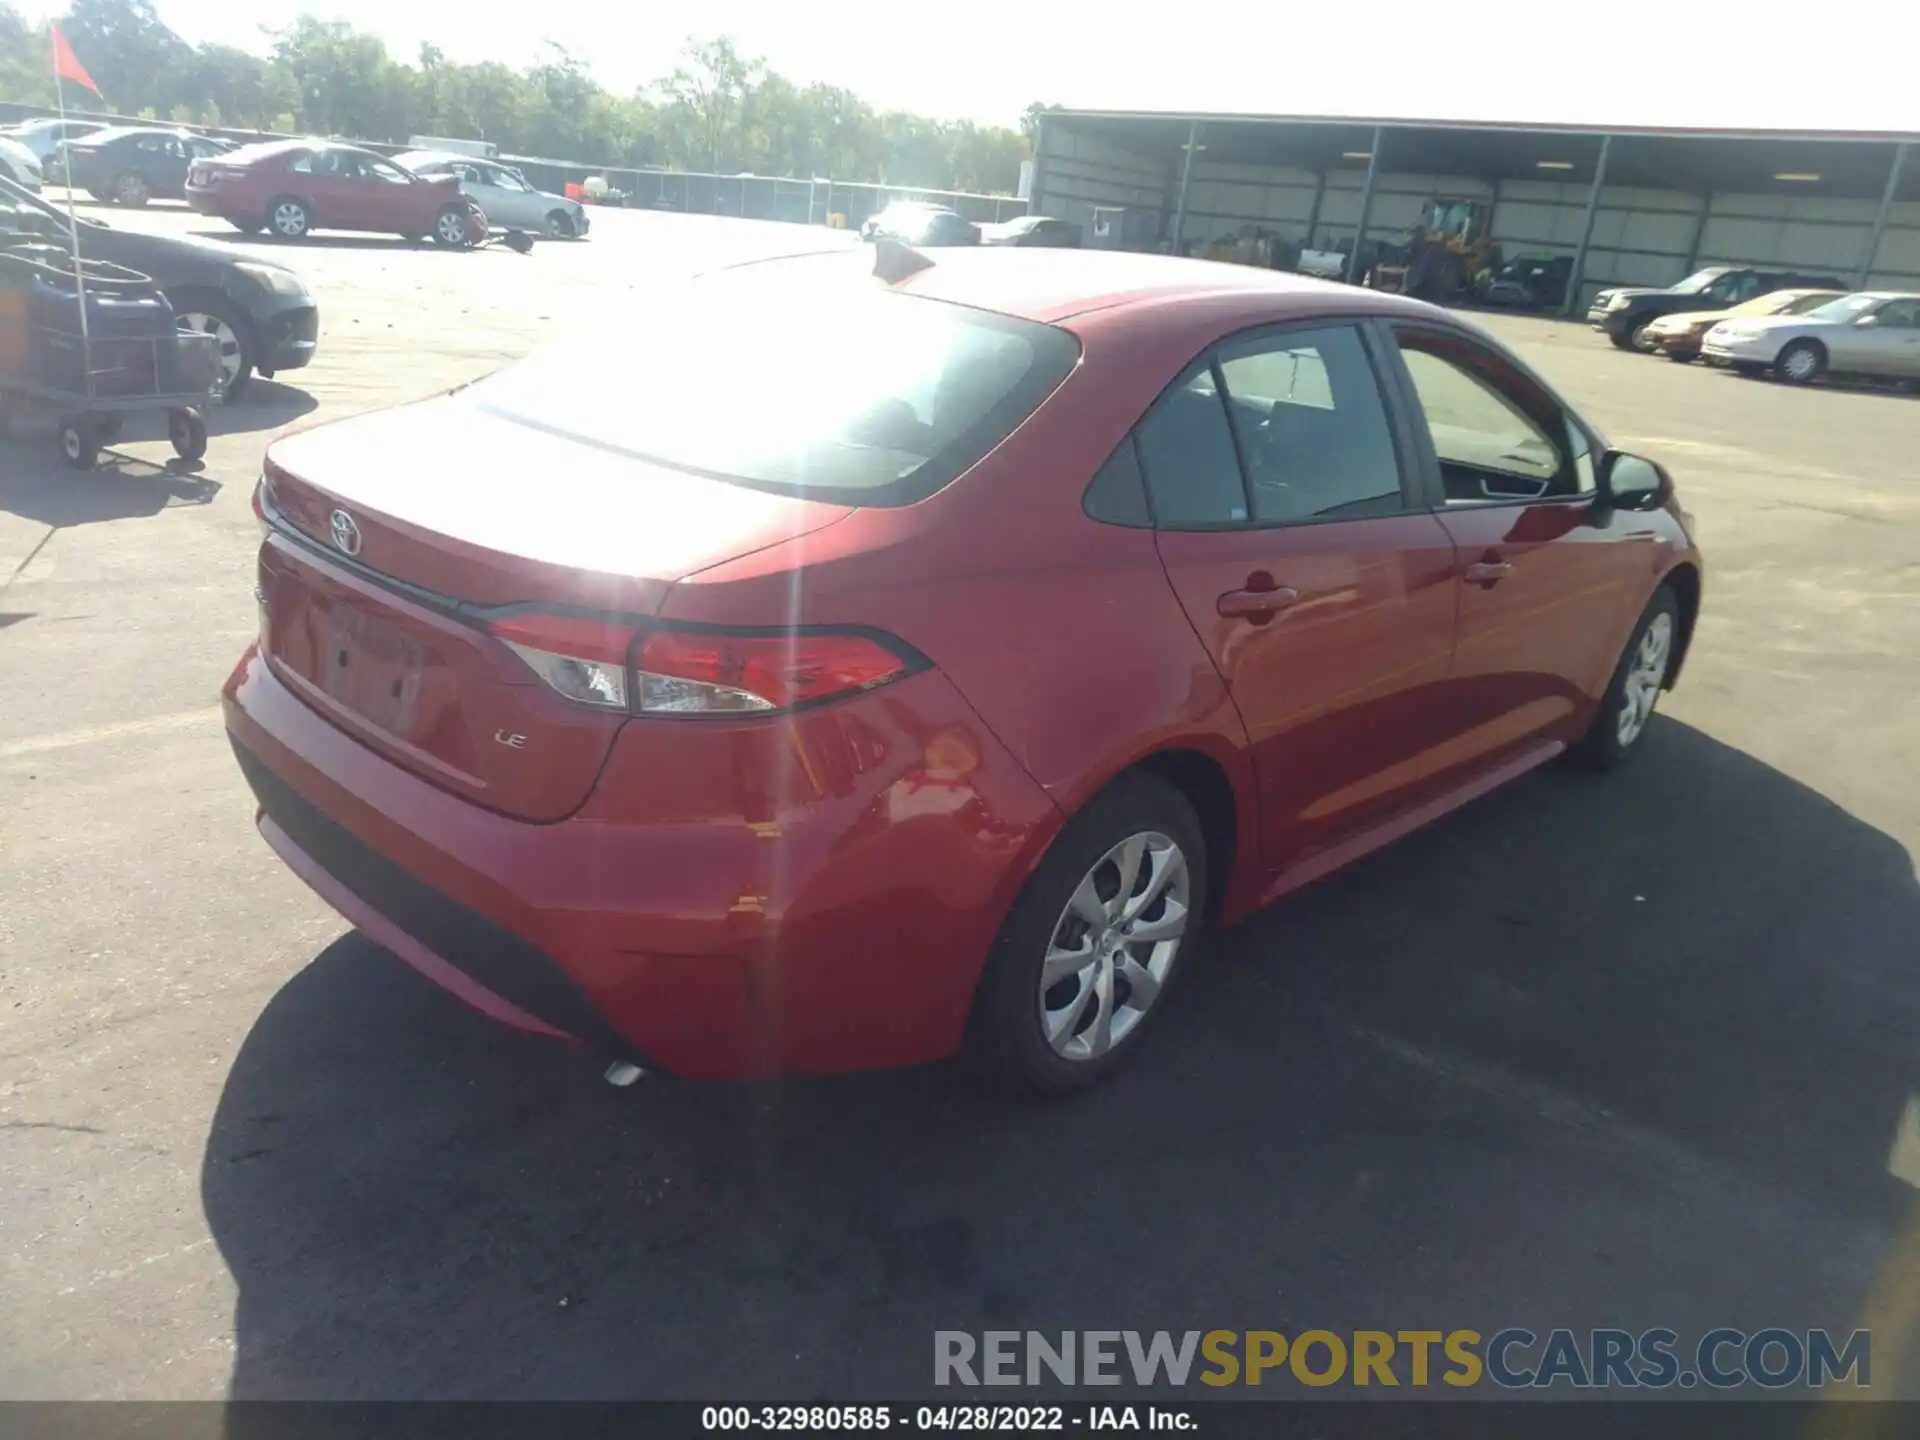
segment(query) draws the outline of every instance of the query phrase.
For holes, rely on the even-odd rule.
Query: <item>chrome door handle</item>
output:
[[[1282,610],[1298,603],[1300,599],[1299,593],[1293,589],[1281,587],[1261,590],[1243,589],[1225,593],[1218,598],[1216,606],[1217,612],[1222,618],[1245,618],[1261,624]]]
[[[1482,561],[1467,565],[1463,576],[1468,582],[1489,586],[1496,583],[1511,571],[1513,565],[1504,561]]]

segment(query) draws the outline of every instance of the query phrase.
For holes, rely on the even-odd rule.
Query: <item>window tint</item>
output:
[[[400,168],[388,162],[380,160],[369,159],[362,162],[366,174],[369,178],[385,183],[399,185],[410,185],[413,178]]]
[[[1079,343],[1061,329],[904,294],[874,291],[862,271],[859,285],[796,283],[800,260],[718,272],[650,300],[643,346],[621,325],[600,342],[563,344],[472,385],[466,394],[494,415],[641,460],[775,492],[858,505],[905,505],[927,496],[968,468],[1026,418],[1078,363]]]
[[[1084,501],[1086,513],[1093,518],[1107,523],[1132,526],[1146,526],[1151,523],[1144,482],[1133,436],[1129,436],[1100,469],[1088,489]]]
[[[1878,313],[1881,325],[1887,327],[1910,328],[1920,327],[1920,301],[1896,301],[1887,304]]]
[[[295,156],[288,165],[288,169],[294,172],[306,174],[314,171],[313,155],[303,152]]]
[[[1575,433],[1550,398],[1497,355],[1463,339],[1416,331],[1399,334],[1402,351],[1440,466],[1449,504],[1578,494],[1585,484],[1564,438]]]
[[[1394,514],[1403,508],[1399,467],[1377,381],[1358,332],[1348,326],[1251,338],[1222,348],[1219,364],[1245,464],[1255,521],[1267,523]]]
[[[1164,528],[1202,527],[1247,521],[1246,493],[1222,397],[1215,390],[1211,368],[1202,368],[1158,401],[1136,430],[1140,463],[1144,469],[1157,523]]]

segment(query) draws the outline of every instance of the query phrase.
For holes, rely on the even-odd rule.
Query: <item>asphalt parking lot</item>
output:
[[[1904,1110],[1920,1126],[1920,633],[1920,396],[1764,384],[1618,352],[1581,328],[1528,318],[1489,320],[1613,435],[1673,469],[1709,556],[1706,606],[1686,675],[1630,769],[1605,780],[1549,769],[1211,941],[1134,1067],[1075,1103],[1025,1108],[979,1097],[948,1068],[767,1086],[606,1086],[568,1054],[473,1016],[355,935],[265,849],[218,723],[217,688],[254,631],[252,478],[272,430],[458,384],[573,326],[618,327],[617,303],[652,274],[824,235],[708,218],[603,211],[589,243],[459,255],[358,238],[268,248],[305,274],[323,306],[320,358],[219,413],[203,471],[170,470],[158,428],[132,429],[109,470],[76,477],[46,439],[0,445],[0,1283],[0,1397],[907,1397],[931,1388],[934,1329],[1475,1327],[1872,1328],[1874,1391],[1920,1395],[1920,1156],[1895,1150]],[[218,227],[160,206],[119,222],[189,233]]]

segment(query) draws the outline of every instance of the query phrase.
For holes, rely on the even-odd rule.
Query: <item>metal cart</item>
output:
[[[0,435],[10,431],[16,418],[34,405],[57,413],[61,447],[69,467],[84,470],[95,468],[101,446],[117,436],[122,417],[133,412],[166,411],[169,441],[181,459],[196,460],[204,455],[208,441],[204,409],[211,401],[219,370],[218,342],[215,336],[177,330],[165,335],[91,335],[86,326],[36,324],[19,309],[0,317],[7,344],[0,348]],[[130,287],[154,285],[148,276],[91,261],[89,283]]]

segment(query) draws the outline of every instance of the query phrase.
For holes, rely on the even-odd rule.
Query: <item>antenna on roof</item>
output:
[[[896,284],[933,265],[934,261],[923,253],[892,238],[876,237],[873,242],[875,253],[873,275],[889,285]]]

